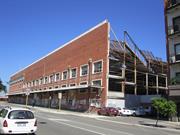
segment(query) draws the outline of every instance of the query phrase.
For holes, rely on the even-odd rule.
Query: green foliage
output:
[[[169,101],[164,98],[154,98],[152,101],[152,106],[156,109],[157,113],[157,116],[156,127],[159,119],[159,114],[161,114],[163,116],[173,117],[171,116],[176,114],[176,104],[172,101],[171,100]]]
[[[176,104],[172,101],[171,100],[169,101],[164,98],[154,98],[152,101],[152,106],[156,109],[158,113],[164,116],[171,116],[175,114],[176,114]]]

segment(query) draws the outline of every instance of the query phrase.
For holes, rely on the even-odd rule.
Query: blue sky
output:
[[[12,74],[57,48],[90,28],[106,19],[110,21],[112,27],[119,39],[123,39],[123,31],[127,30],[141,49],[149,50],[153,52],[156,56],[161,57],[166,61],[165,37],[163,7],[163,0],[0,0],[0,56],[1,60],[0,67],[0,77],[4,83],[8,81],[11,74]]]

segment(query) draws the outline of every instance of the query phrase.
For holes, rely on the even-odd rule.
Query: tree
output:
[[[1,80],[0,81],[0,92],[2,92],[6,93],[7,91],[6,90],[6,86],[4,85],[3,84]]]
[[[158,125],[159,115],[162,114],[160,115],[164,116],[172,117],[172,115],[176,114],[176,104],[172,101],[171,100],[169,101],[164,98],[154,98],[152,101],[152,106],[156,109],[157,113],[156,127]]]

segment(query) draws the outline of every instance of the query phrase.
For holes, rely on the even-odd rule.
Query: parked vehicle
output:
[[[147,115],[151,115],[152,113],[152,107],[151,106],[148,106],[144,107],[145,114]]]
[[[146,115],[146,114],[143,108],[141,107],[136,108],[132,109],[133,112],[133,116],[142,116]]]
[[[118,108],[119,112],[119,115],[124,116],[132,116],[134,111],[127,108]]]
[[[116,116],[120,113],[119,112],[116,108],[110,107],[104,107],[100,109],[100,111],[99,109],[97,113],[100,115],[114,116]]]
[[[22,108],[16,108],[6,107],[0,111],[0,134],[34,134],[37,130],[37,121],[35,117],[34,116],[33,112],[28,109]]]

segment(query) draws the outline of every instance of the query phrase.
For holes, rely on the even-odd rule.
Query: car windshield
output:
[[[34,119],[34,116],[32,112],[31,111],[21,110],[13,110],[15,111],[11,111],[8,116],[9,119]]]
[[[5,118],[8,111],[9,110],[3,109],[0,111],[0,117]]]

